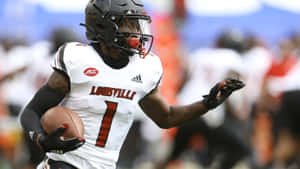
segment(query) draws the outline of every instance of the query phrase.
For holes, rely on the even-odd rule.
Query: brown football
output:
[[[55,106],[57,107],[53,107],[46,111],[46,113],[42,116],[41,121],[42,126],[45,132],[48,134],[55,130],[56,129],[63,126],[63,124],[67,124],[69,126],[68,127],[62,136],[66,139],[70,138],[79,137],[83,137],[84,133],[84,125],[82,120],[75,111],[72,110],[66,107],[60,106]]]

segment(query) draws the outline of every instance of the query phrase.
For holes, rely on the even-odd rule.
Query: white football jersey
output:
[[[117,161],[121,147],[133,122],[136,106],[141,99],[155,88],[157,87],[162,75],[162,66],[158,56],[151,54],[147,55],[144,59],[137,55],[130,57],[129,64],[120,69],[114,69],[106,64],[92,46],[74,42],[66,44],[59,49],[52,64],[52,68],[65,72],[69,77],[71,85],[70,92],[61,103],[62,106],[65,106],[77,112],[83,121],[85,130],[84,135],[86,142],[83,146],[76,150],[61,155],[53,153],[46,153],[51,159],[65,161],[79,168],[102,168],[103,165],[114,166]]]

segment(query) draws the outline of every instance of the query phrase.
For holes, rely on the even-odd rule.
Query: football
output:
[[[80,118],[76,112],[66,107],[61,106],[57,106],[51,108],[45,112],[41,119],[41,122],[43,130],[48,134],[55,130],[56,129],[63,126],[63,124],[67,124],[69,126],[68,127],[62,135],[64,139],[72,138],[77,137],[83,137],[84,133],[84,125],[82,119]]]

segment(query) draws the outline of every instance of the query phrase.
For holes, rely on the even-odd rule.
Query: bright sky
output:
[[[283,9],[295,12],[300,13],[300,1],[298,0],[262,0],[266,3],[272,6]]]
[[[241,15],[251,13],[256,11],[260,9],[264,4],[278,8],[294,12],[300,13],[300,1],[298,0],[186,0],[186,4],[189,11],[197,15],[219,16],[230,15]]]
[[[278,8],[295,12],[300,13],[300,0],[186,0],[187,6],[190,12],[201,15],[210,15],[214,16],[227,15],[238,15],[250,13],[254,12],[258,10],[265,4]],[[25,1],[43,6],[47,10],[53,12],[82,12],[87,4],[88,0],[25,0]],[[160,11],[169,11],[172,7],[170,2],[174,0],[143,0],[146,4],[151,6]]]
[[[88,0],[25,0],[33,4],[37,4],[42,6],[47,10],[53,12],[80,12],[84,11],[85,7],[88,2]]]
[[[250,13],[256,11],[260,8],[260,3],[256,0],[186,0],[186,5],[190,12],[200,15],[219,16],[230,15],[235,14],[245,14]]]

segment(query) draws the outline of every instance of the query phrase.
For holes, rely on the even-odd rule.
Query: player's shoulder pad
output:
[[[144,64],[143,65],[143,70],[147,71],[152,75],[154,79],[159,80],[161,77],[163,73],[163,68],[162,63],[159,56],[151,52],[143,59],[140,60],[143,60]]]
[[[145,89],[145,93],[149,93],[150,92],[160,84],[161,79],[163,75],[163,69],[160,57],[153,53],[149,53],[144,59],[142,59],[144,63],[143,66],[142,70],[144,70],[144,71],[149,83],[146,84]]]
[[[84,57],[84,53],[85,53],[89,50],[91,49],[89,45],[83,43],[75,42],[71,42],[63,44],[65,45],[65,49],[63,55],[65,56],[66,60],[70,60],[72,59],[74,60],[79,59]]]
[[[68,74],[69,68],[73,66],[76,66],[77,63],[78,65],[83,58],[84,60],[84,53],[89,49],[87,44],[85,44],[77,42],[68,42],[70,43],[66,43],[61,46],[56,53],[54,59],[52,63],[52,67],[56,69],[60,70]]]
[[[162,73],[163,69],[162,67],[162,63],[159,56],[155,54],[152,52],[151,52],[146,56],[145,61],[147,62],[147,66],[148,65],[152,68],[150,69],[155,69],[157,71]]]

